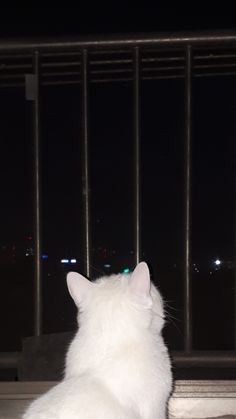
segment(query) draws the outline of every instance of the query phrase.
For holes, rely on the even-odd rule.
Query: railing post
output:
[[[83,167],[82,180],[83,206],[84,237],[84,272],[86,276],[90,278],[91,272],[91,231],[90,208],[90,196],[89,173],[89,147],[88,124],[88,54],[86,49],[82,49],[82,64],[81,68],[82,74],[82,136],[82,145],[83,149],[82,156],[82,163]]]
[[[186,352],[190,352],[192,349],[192,306],[191,283],[191,147],[192,140],[191,125],[192,92],[192,53],[191,46],[186,46],[186,63],[185,86],[185,225],[184,227],[185,231],[184,244],[185,242],[184,257],[185,283],[184,292],[184,348]]]
[[[134,142],[134,181],[135,185],[134,192],[134,211],[135,209],[134,218],[134,248],[135,262],[136,266],[140,261],[141,239],[141,232],[140,223],[141,219],[140,214],[140,54],[139,47],[135,47],[134,50]]]
[[[33,116],[34,160],[34,227],[34,255],[35,261],[34,284],[34,300],[35,304],[34,315],[34,332],[35,336],[40,336],[42,332],[42,279],[41,256],[41,192],[40,147],[40,104],[39,85],[40,59],[39,52],[35,50],[33,57],[34,74],[27,74],[25,77],[26,95],[26,99],[33,102]]]

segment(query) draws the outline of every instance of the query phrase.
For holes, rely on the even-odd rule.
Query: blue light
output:
[[[45,254],[41,256],[42,260],[47,260],[48,259],[48,255]]]
[[[123,268],[123,273],[127,274],[130,273],[130,269],[129,268],[125,268],[124,270]]]

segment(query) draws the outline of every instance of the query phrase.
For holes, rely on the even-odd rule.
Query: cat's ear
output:
[[[67,284],[69,292],[75,303],[78,306],[87,298],[91,290],[95,285],[95,284],[91,282],[80,274],[76,272],[69,272],[67,275]]]
[[[135,269],[131,275],[130,281],[130,285],[129,286],[132,293],[139,297],[143,298],[148,297],[146,298],[150,298],[150,294],[151,284],[149,269],[146,263],[142,262],[137,265]]]

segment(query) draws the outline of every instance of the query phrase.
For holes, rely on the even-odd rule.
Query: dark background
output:
[[[96,4],[93,2],[88,2],[84,3],[80,2],[77,6],[64,7],[56,4],[49,7],[39,7],[36,3],[34,6],[10,7],[5,7],[1,6],[0,23],[0,33],[1,37],[41,36],[71,36],[81,34],[126,33],[172,31],[220,30],[227,30],[234,29],[236,24],[235,21],[234,8],[228,4],[226,6],[214,4],[214,7],[208,6],[205,2],[204,7],[198,3],[198,8],[192,4],[190,8],[180,3],[176,6],[165,7],[161,5],[153,6],[148,6],[132,5],[126,2],[115,2],[111,5]]]
[[[235,275],[235,189],[236,77],[214,78],[193,81],[193,206],[192,210],[193,264],[193,293],[194,349],[234,349]],[[142,164],[142,258],[149,262],[153,273],[153,279],[164,295],[170,317],[165,335],[171,349],[183,349],[183,242],[184,100],[184,80],[168,80],[142,83]],[[43,253],[49,257],[43,261],[43,294],[44,308],[43,333],[60,332],[75,329],[75,310],[65,287],[66,268],[60,263],[61,257],[77,258],[76,270],[80,270],[83,257],[81,232],[82,226],[80,136],[81,93],[79,87],[42,88],[42,181],[43,203]],[[33,258],[32,139],[32,105],[25,101],[24,89],[1,90],[0,104],[1,126],[1,219],[1,314],[3,335],[0,351],[20,350],[22,338],[33,334]],[[132,178],[133,172],[132,137],[133,133],[132,110],[132,86],[124,83],[116,85],[97,85],[91,87],[90,116],[91,164],[93,276],[134,267],[133,244],[133,193]],[[0,17],[0,38],[47,37],[123,33],[214,30],[235,30],[234,14],[215,9],[215,13],[183,12],[177,9],[129,8],[121,5],[111,10],[93,7],[90,11],[80,8],[3,8]],[[213,262],[218,258],[223,262],[219,270]]]

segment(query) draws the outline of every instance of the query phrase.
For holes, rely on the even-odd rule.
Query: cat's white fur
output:
[[[78,318],[79,328],[69,348],[66,358],[65,376],[63,381],[33,402],[24,415],[22,419],[166,419],[166,409],[172,386],[172,377],[169,356],[161,334],[164,323],[164,315],[162,298],[158,291],[150,281],[150,274],[146,264],[141,261],[131,275],[122,274],[103,277],[92,283],[77,273],[73,272],[69,273],[67,277],[68,289],[78,308]]]

